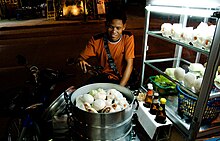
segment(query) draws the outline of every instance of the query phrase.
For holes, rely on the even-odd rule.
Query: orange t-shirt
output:
[[[108,46],[112,57],[114,60],[115,65],[116,63],[116,67],[121,76],[122,76],[126,66],[126,60],[124,59],[131,59],[135,58],[134,51],[134,37],[132,33],[128,31],[123,31],[121,39],[117,42],[108,42]],[[102,33],[92,37],[88,43],[84,51],[81,52],[80,56],[85,59],[88,59],[89,57],[96,56],[100,65],[104,68],[102,73],[106,73],[110,75],[109,78],[118,80],[119,79],[114,72],[110,67],[109,62],[108,64],[108,59],[106,51],[104,47],[104,42],[103,37],[104,33]]]

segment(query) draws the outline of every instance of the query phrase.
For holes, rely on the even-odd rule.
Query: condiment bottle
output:
[[[154,93],[154,96],[153,101],[150,108],[150,112],[152,115],[156,115],[157,112],[159,107],[159,94],[158,93]]]
[[[153,100],[153,93],[154,93],[153,89],[153,85],[150,83],[148,83],[148,91],[147,91],[144,105],[145,107],[150,108],[151,105]]]
[[[163,112],[165,116],[166,114],[165,106],[166,102],[166,99],[165,98],[161,98],[160,101],[160,105],[163,109]]]
[[[166,123],[166,114],[165,116],[163,111],[164,109],[160,106],[156,114],[155,120],[157,123],[161,123],[162,124]]]

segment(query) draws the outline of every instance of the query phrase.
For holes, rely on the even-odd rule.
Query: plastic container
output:
[[[154,90],[160,94],[160,96],[176,95],[178,93],[175,86],[175,88],[169,86],[165,87],[162,86],[158,83],[154,81],[156,76],[150,76],[149,79],[150,81],[153,85],[154,86]]]

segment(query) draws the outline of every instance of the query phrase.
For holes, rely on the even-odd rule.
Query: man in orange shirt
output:
[[[86,61],[88,58],[93,57],[95,56],[98,60],[99,65],[103,67],[102,74],[99,75],[94,77],[90,78],[87,83],[102,83],[106,82],[111,83],[116,83],[122,85],[122,86],[126,86],[132,72],[133,66],[133,59],[135,58],[134,53],[134,37],[132,33],[128,31],[124,31],[126,27],[126,22],[127,18],[124,10],[120,7],[111,7],[106,15],[106,32],[95,35],[90,39],[85,49],[80,54],[78,58],[78,65],[80,66],[84,73],[86,73],[91,65]],[[119,75],[116,74],[110,66],[109,61],[108,63],[108,58],[105,47],[104,46],[104,36],[106,36],[108,41],[108,47],[110,51],[110,53],[113,59],[119,74]]]

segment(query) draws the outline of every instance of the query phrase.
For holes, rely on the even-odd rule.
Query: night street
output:
[[[57,96],[65,89],[72,85],[80,87],[87,78],[88,80],[88,75],[84,74],[75,66],[66,64],[67,58],[73,58],[77,57],[79,53],[85,46],[90,37],[95,34],[104,31],[105,27],[104,22],[97,22],[95,23],[87,23],[67,24],[42,27],[38,26],[39,27],[27,28],[18,28],[11,30],[6,30],[0,31],[0,50],[1,54],[0,59],[1,60],[0,65],[0,103],[1,111],[3,111],[10,95],[13,95],[13,90],[20,86],[24,84],[27,78],[27,74],[25,68],[17,63],[16,58],[17,55],[21,55],[25,56],[27,60],[29,65],[35,65],[40,68],[49,68],[73,75],[71,78],[59,84],[57,90]],[[140,71],[142,63],[142,52],[144,28],[144,7],[139,5],[130,5],[128,15],[127,29],[133,33],[135,37],[135,56],[136,56],[134,64],[135,68]],[[163,57],[172,54],[167,47],[165,51],[160,49],[152,48],[148,55],[153,58],[158,56]],[[1,129],[0,140],[2,140],[3,136],[6,131],[7,122],[11,118],[6,115],[3,112],[0,116]],[[143,139],[146,139],[146,132],[139,126],[140,133]],[[160,28],[161,23],[156,20],[152,26],[154,28]],[[164,42],[155,42],[164,49],[165,44]],[[182,137],[177,136],[172,140],[177,140],[181,141]],[[156,41],[152,38],[151,38],[152,44]],[[90,63],[94,64],[93,59],[91,59]],[[173,128],[175,135],[176,129],[177,128]]]
[[[219,138],[220,128],[220,40],[220,5],[219,0],[192,1],[188,0],[184,1],[142,0],[0,0],[0,141],[77,141],[81,140],[152,141],[211,141]],[[96,83],[98,82],[110,82],[110,83]],[[120,85],[112,84],[120,82]],[[94,75],[99,76],[91,79]],[[92,56],[87,60],[83,59]],[[104,32],[108,34],[99,34]]]
[[[35,65],[41,68],[50,68],[70,74],[70,73],[74,75],[72,77],[58,86],[58,95],[65,89],[72,85],[77,86],[81,86],[84,81],[88,78],[88,75],[83,74],[79,69],[74,66],[68,66],[66,63],[67,58],[75,58],[79,53],[85,46],[89,38],[93,35],[100,32],[104,31],[104,22],[99,22],[95,23],[87,23],[67,25],[59,25],[48,27],[28,28],[24,28],[13,30],[6,30],[0,32],[0,48],[1,52],[0,61],[1,59],[0,68],[0,79],[1,77],[0,86],[0,101],[1,111],[5,110],[5,106],[8,102],[8,97],[13,94],[13,90],[20,86],[24,84],[27,78],[27,74],[25,68],[17,63],[16,58],[17,55],[21,55],[25,56],[28,61],[28,65]],[[141,57],[142,42],[143,34],[143,30],[144,24],[139,23],[140,26],[136,27],[132,27],[129,23],[134,21],[134,19],[128,19],[128,24],[127,29],[131,31],[135,36],[136,53],[135,66],[140,69]],[[0,122],[1,122],[1,139],[6,129],[8,119],[7,115],[1,114]],[[144,23],[144,20],[141,21]]]

